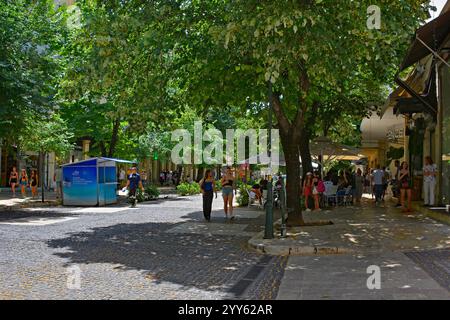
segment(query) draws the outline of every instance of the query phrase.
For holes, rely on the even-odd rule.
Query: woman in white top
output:
[[[423,169],[424,181],[424,206],[435,206],[435,190],[436,186],[437,166],[433,162],[432,158],[428,156],[425,160],[425,165]]]

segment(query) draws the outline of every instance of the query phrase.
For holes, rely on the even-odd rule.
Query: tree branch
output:
[[[283,110],[282,111],[282,107],[280,99],[280,93],[276,92],[274,92],[272,96],[272,103],[273,109],[278,121],[281,132],[285,135],[288,135],[291,125]]]
[[[310,82],[306,70],[300,62],[298,66],[299,72],[299,87],[300,91],[299,96],[299,107],[293,124],[294,134],[293,132],[295,138],[300,138],[303,128],[305,120],[305,116],[308,109],[307,101],[305,99],[310,89]]]

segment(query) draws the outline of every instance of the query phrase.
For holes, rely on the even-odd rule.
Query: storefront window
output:
[[[450,68],[446,66],[442,66],[440,74],[441,74],[441,92],[443,113],[442,142],[442,188],[443,204],[450,204]]]

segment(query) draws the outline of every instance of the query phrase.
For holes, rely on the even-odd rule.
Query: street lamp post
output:
[[[273,173],[269,170],[271,175],[267,185],[267,189],[268,191],[266,204],[265,209],[266,209],[265,230],[265,234],[264,239],[274,239],[273,220],[273,198],[272,179]],[[269,143],[268,154],[270,160],[272,156],[271,152],[272,150],[271,140],[272,118],[272,85],[269,79],[268,87],[269,95]],[[272,164],[270,161],[270,169]]]

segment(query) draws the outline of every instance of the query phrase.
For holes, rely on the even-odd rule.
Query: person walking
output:
[[[437,171],[437,166],[429,155],[425,160],[425,165],[423,169],[424,177],[424,206],[435,206],[435,196],[436,180],[438,169]]]
[[[320,204],[320,199],[321,195],[325,190],[325,188],[322,180],[321,179],[320,175],[317,171],[313,173],[312,184],[312,194],[314,201],[315,211],[321,211]]]
[[[56,198],[58,199],[62,199],[63,195],[62,189],[63,181],[63,173],[62,168],[61,166],[57,166],[55,170],[54,177],[54,181],[56,185]]]
[[[392,187],[392,191],[394,195],[397,199],[397,202],[396,207],[401,207],[400,190],[400,184],[399,177],[401,168],[399,159],[398,161],[397,159],[394,164],[395,166],[395,173],[392,178],[393,178]]]
[[[311,172],[308,172],[305,179],[303,183],[303,193],[305,204],[306,212],[311,212],[311,210],[309,207],[309,197],[312,196],[313,182],[313,176]]]
[[[126,173],[124,169],[125,168],[121,168],[120,170],[119,177],[119,188],[123,188],[125,185],[126,177]]]
[[[173,184],[175,187],[178,185],[178,172],[176,171],[174,171],[172,176]]]
[[[235,182],[235,178],[232,171],[230,167],[226,167],[226,171],[221,180],[222,188],[222,194],[224,202],[224,208],[226,219],[229,215],[231,220],[235,218],[233,214],[233,204],[234,194]]]
[[[355,201],[357,204],[361,204],[363,194],[363,190],[365,181],[365,177],[364,177],[361,169],[357,169],[355,176]]]
[[[20,178],[19,183],[21,187],[21,191],[22,197],[26,197],[26,188],[29,184],[29,180],[25,169],[22,169]]]
[[[367,169],[364,175],[364,193],[368,194],[372,194],[371,187],[371,180],[370,176],[371,174],[371,170],[369,169]]]
[[[160,186],[162,187],[164,183],[164,173],[162,172],[160,172],[159,178]]]
[[[383,194],[384,190],[385,178],[385,174],[384,170],[381,169],[380,165],[377,165],[376,169],[373,171],[372,175],[372,179],[374,187],[375,199],[375,205],[379,205],[382,199]]]
[[[211,222],[211,216],[213,199],[214,193],[217,199],[217,192],[215,188],[215,181],[211,170],[207,169],[209,170],[206,170],[204,178],[200,181],[200,185],[203,197],[203,211],[204,217],[207,222]]]
[[[136,196],[137,188],[140,188],[143,193],[144,189],[140,175],[137,173],[137,169],[136,167],[132,167],[131,169],[131,173],[128,177],[128,182],[127,180],[126,188],[129,189],[129,195],[128,193],[129,198],[132,203],[132,207],[135,207],[137,201]]]
[[[172,171],[169,171],[167,175],[167,181],[166,181],[168,185],[171,185],[173,179],[173,175]]]
[[[19,179],[19,175],[17,171],[17,169],[14,165],[10,174],[9,180],[9,184],[11,187],[11,188],[13,195],[14,199],[16,196],[15,190],[17,183],[18,185]]]
[[[31,173],[30,180],[30,184],[32,196],[33,199],[38,196],[37,188],[38,186],[38,177],[37,170],[35,170],[33,169]]]
[[[402,212],[412,212],[412,193],[411,186],[412,182],[408,164],[407,162],[403,162],[401,166],[400,175],[399,173],[399,178],[401,190],[401,194],[400,199],[401,197]],[[408,198],[408,205],[409,206],[405,207],[405,196],[409,197]]]
[[[383,167],[384,177],[383,191],[382,198],[383,203],[385,200],[386,195],[391,177],[390,173],[387,168],[388,167]]]
[[[338,177],[338,185],[337,183],[338,188],[336,193],[337,201],[337,205],[342,205],[344,202],[345,197],[347,193],[347,189],[350,185],[350,182],[348,178],[347,172],[348,171],[345,170],[341,171]]]

